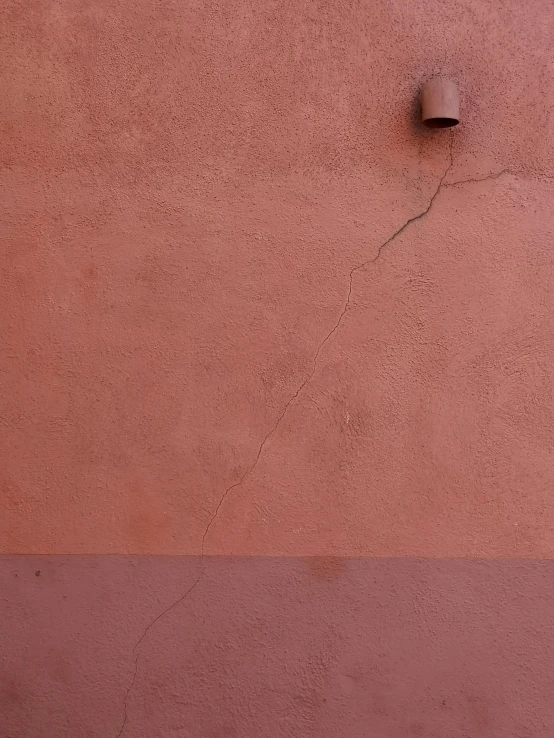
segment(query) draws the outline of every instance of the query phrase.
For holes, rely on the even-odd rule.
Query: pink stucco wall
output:
[[[6,0],[1,7],[0,117],[2,240],[0,307],[1,562],[11,600],[1,622],[9,644],[20,644],[25,623],[54,639],[51,652],[83,661],[99,686],[96,698],[56,687],[58,656],[46,657],[30,677],[26,652],[12,648],[4,677],[11,707],[3,730],[15,738],[72,736],[132,736],[313,735],[275,726],[289,704],[302,705],[314,735],[340,734],[338,712],[321,707],[329,691],[346,689],[345,711],[356,715],[372,682],[361,689],[337,654],[360,650],[355,638],[326,639],[325,598],[314,595],[314,611],[286,610],[300,650],[331,641],[329,657],[307,662],[301,675],[275,667],[287,697],[267,704],[245,675],[256,667],[247,659],[237,672],[249,685],[241,695],[273,729],[231,711],[222,723],[199,729],[204,718],[177,706],[192,662],[203,681],[224,682],[225,659],[249,640],[248,611],[254,597],[270,612],[282,610],[284,584],[259,592],[267,567],[290,565],[289,579],[300,592],[330,586],[329,600],[350,613],[366,575],[378,582],[365,601],[381,650],[392,648],[382,681],[398,685],[422,654],[392,655],[409,621],[421,636],[445,584],[444,574],[405,573],[410,560],[427,559],[442,571],[456,558],[469,568],[453,568],[448,607],[456,613],[461,591],[488,598],[461,618],[476,635],[468,664],[458,665],[463,645],[447,646],[461,621],[437,622],[442,639],[429,667],[437,685],[446,668],[457,708],[450,713],[407,695],[420,678],[390,694],[371,719],[390,737],[409,735],[535,736],[548,717],[545,662],[524,655],[553,645],[536,635],[554,614],[546,591],[527,582],[547,576],[539,559],[554,559],[554,86],[554,11],[549,0],[381,1],[120,0]],[[441,72],[457,82],[462,96],[461,126],[452,131],[427,131],[418,124],[416,99],[422,81]],[[91,608],[99,597],[112,614],[107,650],[93,648],[105,625],[82,617],[83,641],[51,628],[77,582]],[[228,556],[254,567],[257,585],[228,565],[229,599],[244,616],[218,647],[210,610],[223,606],[207,583]],[[183,656],[174,687],[166,667],[173,649],[151,638],[174,617],[192,618],[193,627],[205,627],[203,648]],[[510,686],[499,704],[492,673],[476,680],[487,720],[468,728],[462,690],[476,678],[483,648]],[[155,689],[138,667],[143,646],[165,666],[154,678],[159,702],[175,721],[144,724],[138,696]],[[538,598],[525,608],[503,599],[510,573],[487,559],[519,560],[513,580]],[[507,638],[500,645],[481,631],[501,613]],[[74,721],[43,732],[49,704]],[[518,653],[532,678],[521,688],[510,666]],[[202,650],[213,647],[225,656],[204,675]],[[198,709],[217,721],[208,693],[196,686]],[[393,720],[407,698],[413,733]],[[126,581],[120,590],[94,578],[94,571]],[[515,694],[534,706],[520,725]],[[283,648],[278,631],[267,626],[271,654]],[[354,672],[375,676],[374,653]],[[419,595],[434,606],[406,616]],[[364,717],[347,734],[369,736]],[[349,632],[363,633],[353,615]],[[339,628],[336,611],[327,627]]]

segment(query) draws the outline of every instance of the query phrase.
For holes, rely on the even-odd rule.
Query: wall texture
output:
[[[163,0],[5,0],[1,7],[0,178],[2,208],[0,407],[0,735],[9,738],[337,738],[543,738],[554,725],[554,330],[554,10],[550,0],[416,0]],[[426,131],[418,125],[416,98],[421,82],[439,72],[454,78],[462,94],[462,126],[452,131]]]

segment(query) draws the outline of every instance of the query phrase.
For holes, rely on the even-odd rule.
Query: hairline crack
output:
[[[445,180],[453,165],[453,156],[452,152],[453,140],[451,137],[450,145],[449,162],[426,208],[406,221],[378,247],[376,255],[353,267],[349,273],[349,284],[346,298],[338,318],[319,344],[313,357],[311,370],[282,409],[277,419],[261,441],[255,458],[238,480],[225,489],[209,520],[202,536],[199,568],[200,570],[190,587],[176,600],[149,622],[133,648],[134,668],[133,677],[124,697],[124,718],[116,738],[121,738],[126,727],[128,719],[128,700],[137,679],[139,655],[138,650],[151,628],[185,600],[200,583],[205,573],[205,545],[208,534],[225,500],[231,492],[241,486],[255,469],[267,443],[279,427],[289,408],[300,395],[316,373],[320,354],[326,345],[337,331],[349,309],[352,295],[354,277],[356,273],[377,262],[386,248],[393,242],[413,223],[422,219],[429,213],[442,189],[470,183],[477,183],[499,178],[507,173],[517,177],[517,173],[507,169],[478,178],[471,178],[445,183]],[[549,175],[536,175],[551,179]]]

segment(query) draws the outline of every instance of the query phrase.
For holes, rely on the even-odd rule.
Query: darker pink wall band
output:
[[[387,736],[391,738],[547,736],[554,722],[551,670],[554,654],[554,562],[522,561],[461,561],[373,560],[334,558],[206,558],[204,580],[172,609],[194,581],[200,566],[199,557],[0,557],[0,649],[2,653],[0,735],[16,738],[143,738],[147,736],[219,736],[227,738],[321,738]]]

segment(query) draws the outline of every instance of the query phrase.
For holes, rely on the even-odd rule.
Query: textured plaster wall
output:
[[[2,291],[5,514],[2,518],[2,548],[8,553],[198,553],[203,533],[227,489],[206,543],[212,553],[507,555],[553,556],[552,508],[546,504],[553,480],[552,196],[554,164],[552,96],[554,15],[550,2],[521,3],[363,2],[121,2],[8,2],[3,7],[2,136],[3,234]],[[463,99],[463,125],[452,133],[420,130],[413,103],[421,81],[439,71],[457,80]]]
[[[291,1],[5,0],[0,9],[1,340],[0,375],[2,637],[7,656],[0,680],[9,709],[0,707],[0,732],[13,738],[267,736],[391,736],[542,736],[550,718],[550,668],[539,654],[551,650],[553,565],[538,559],[554,559],[554,61],[554,11],[550,0]],[[438,72],[449,75],[461,88],[463,125],[453,131],[426,131],[417,122],[416,95],[421,82]],[[298,668],[284,660],[257,683],[257,658],[244,644],[261,641],[265,632],[268,664],[288,647],[307,656]],[[465,695],[471,683],[480,717],[470,726]],[[217,694],[230,678],[241,693],[221,705]],[[450,713],[435,699],[440,683],[447,685]],[[475,636],[470,649],[458,637],[463,627]],[[225,630],[214,609],[232,612]],[[42,653],[32,633],[49,634]],[[426,674],[405,679],[423,660]],[[344,714],[363,716],[342,730]],[[442,597],[447,610],[461,615],[441,620]],[[343,708],[330,698],[345,688]],[[495,668],[482,675],[483,654]],[[316,587],[311,605],[297,604]],[[253,601],[264,611],[252,620]]]

